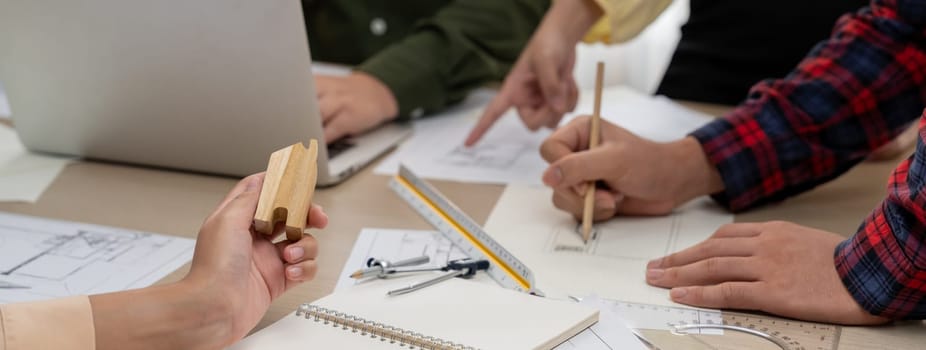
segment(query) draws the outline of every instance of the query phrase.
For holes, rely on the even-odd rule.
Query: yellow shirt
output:
[[[583,41],[590,43],[596,42],[613,43],[625,42],[635,37],[650,24],[671,4],[672,0],[594,0],[601,8],[604,13],[603,17],[590,29]]]
[[[0,350],[21,350],[44,349],[67,350],[95,350],[95,330],[90,302],[88,296],[76,296],[37,302],[10,304],[0,306]]]

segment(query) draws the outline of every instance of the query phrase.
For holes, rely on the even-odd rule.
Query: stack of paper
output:
[[[412,268],[443,266],[450,260],[461,259],[467,257],[463,251],[440,233],[435,231],[401,230],[366,228],[361,232],[339,277],[335,291],[340,292],[372,283],[377,283],[380,279],[373,277],[359,280],[349,277],[353,272],[366,266],[368,259],[374,258],[389,261],[397,261],[424,255],[430,258],[430,262]],[[667,315],[661,312],[656,312],[651,315],[644,313],[628,320],[618,306],[627,304],[593,297],[583,297],[581,304],[599,310],[599,322],[557,346],[555,350],[583,349],[581,350],[634,349],[645,350],[646,346],[638,340],[628,325],[632,324],[639,328],[669,330],[669,326],[678,315],[674,313]],[[472,280],[497,288],[502,288],[485,274],[477,274]],[[407,280],[420,280],[430,276],[422,275],[406,277]]]

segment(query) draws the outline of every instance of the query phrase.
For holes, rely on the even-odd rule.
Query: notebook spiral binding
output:
[[[296,315],[306,319],[327,324],[357,333],[363,336],[369,335],[373,339],[378,339],[402,346],[408,346],[408,349],[437,350],[478,350],[478,349],[438,338],[424,335],[414,332],[358,317],[333,310],[309,304],[302,304],[297,310]]]

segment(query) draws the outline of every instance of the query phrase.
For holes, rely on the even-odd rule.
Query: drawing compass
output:
[[[456,277],[467,278],[474,276],[477,271],[489,269],[489,260],[475,260],[468,258],[450,261],[446,266],[440,267],[419,269],[399,271],[397,272],[406,272],[447,271],[447,272],[433,278],[413,283],[405,287],[389,291],[387,294],[391,296],[404,294],[418,290]]]
[[[371,277],[377,277],[384,278],[397,272],[396,267],[414,266],[424,264],[430,262],[430,257],[426,255],[417,257],[405,259],[396,262],[392,262],[382,259],[371,258],[367,260],[366,267],[355,272],[349,277],[356,279]]]
[[[426,280],[413,283],[408,286],[388,292],[388,295],[396,295],[408,293],[455,277],[468,278],[474,276],[477,271],[489,269],[489,260],[479,260],[467,258],[449,261],[446,265],[403,269],[398,268],[425,264],[431,259],[427,256],[421,256],[393,262],[383,259],[369,258],[366,263],[367,267],[354,272],[350,277],[356,279],[371,277],[386,278],[394,276],[435,271],[443,271],[447,273]]]

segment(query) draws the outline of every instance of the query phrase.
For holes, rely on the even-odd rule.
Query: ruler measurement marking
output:
[[[773,317],[732,312],[718,312],[677,306],[659,305],[612,300],[619,311],[626,312],[623,316],[630,320],[644,320],[656,314],[667,327],[688,323],[692,321],[704,324],[712,324],[735,325],[765,333],[788,344],[790,350],[834,350],[838,348],[842,328],[838,326],[808,322],[780,319]],[[644,323],[636,325],[644,329],[653,329],[646,326],[646,321],[640,321]],[[692,335],[705,334],[695,330]]]

